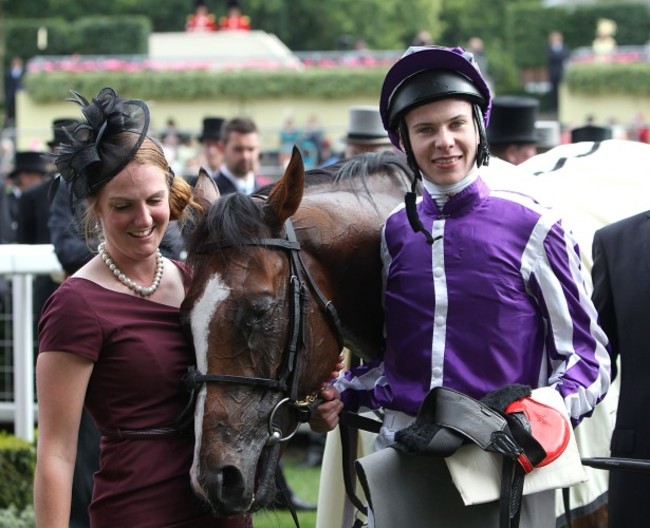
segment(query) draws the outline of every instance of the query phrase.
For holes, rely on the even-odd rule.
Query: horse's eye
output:
[[[272,310],[277,303],[273,298],[264,296],[256,299],[252,300],[250,304],[251,312],[261,317],[268,312]]]
[[[254,331],[256,327],[262,327],[269,324],[279,303],[278,300],[270,296],[260,295],[242,302],[240,307],[241,321],[245,326]]]

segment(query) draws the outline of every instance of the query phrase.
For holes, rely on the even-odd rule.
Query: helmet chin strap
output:
[[[423,225],[417,211],[416,204],[416,190],[418,182],[422,179],[421,173],[416,161],[413,153],[407,128],[404,119],[400,119],[399,131],[407,159],[407,163],[414,173],[414,178],[411,187],[411,191],[406,193],[405,198],[405,207],[408,220],[411,227],[415,233],[421,232],[425,237],[428,244],[432,245],[434,240],[430,232]]]
[[[488,145],[485,124],[481,110],[478,104],[474,103],[473,106],[473,114],[479,133],[479,142],[477,150],[477,156],[476,161],[477,167],[486,166],[489,164],[489,159],[490,155]]]
[[[414,156],[406,124],[402,117],[399,124],[399,132],[407,159],[407,163],[414,173],[414,178],[411,187],[411,191],[406,193],[405,198],[405,207],[408,220],[411,227],[415,233],[421,232],[425,237],[428,244],[432,245],[434,240],[431,234],[424,226],[418,214],[416,206],[416,200],[417,196],[416,192],[418,181],[422,180],[421,171]],[[479,142],[477,150],[476,161],[477,167],[488,166],[490,156],[486,136],[485,126],[481,110],[478,104],[473,104],[473,114],[479,133]]]

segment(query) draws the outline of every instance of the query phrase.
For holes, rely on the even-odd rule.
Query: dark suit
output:
[[[67,275],[71,275],[89,261],[92,255],[81,231],[81,218],[84,202],[79,202],[73,210],[70,201],[70,194],[68,184],[61,179],[56,193],[50,205],[50,213],[48,225],[52,243],[59,262]]]
[[[4,187],[5,193],[5,197],[9,219],[9,225],[7,231],[8,243],[16,243],[18,235],[19,207],[19,198],[15,192],[13,191],[11,186]]]
[[[549,80],[551,87],[550,95],[551,103],[551,110],[557,111],[558,105],[558,90],[564,74],[565,61],[569,58],[570,52],[563,44],[560,46],[548,46],[547,50],[548,72]]]
[[[219,172],[214,179],[215,182],[219,190],[220,194],[227,194],[237,192],[238,190],[237,188],[230,179],[226,177],[223,173]]]
[[[9,195],[9,191],[5,184],[0,182],[0,244],[7,244],[13,241],[14,235],[10,211]],[[4,313],[11,309],[11,299],[9,293],[11,289],[6,279],[0,276],[0,310]],[[0,329],[0,336],[2,336],[2,329]]]
[[[12,227],[12,221],[10,207],[9,189],[7,187],[4,183],[0,183],[0,244],[6,244],[12,242],[14,235]]]
[[[50,187],[49,180],[30,188],[22,193],[18,203],[18,242],[22,244],[50,244],[50,235],[48,227],[49,209],[48,191]]]
[[[234,183],[226,176],[221,172],[220,172],[213,178],[219,190],[220,194],[228,194],[238,192],[238,190]],[[253,192],[257,191],[272,181],[267,181],[262,177],[256,175],[254,183],[254,187]]]
[[[650,210],[602,228],[595,233],[593,244],[593,265],[592,274],[594,286],[593,299],[600,318],[601,325],[611,341],[613,374],[617,375],[614,365],[620,356],[620,396],[615,427],[611,442],[611,456],[616,457],[650,459],[650,421],[647,416],[650,398]],[[650,474],[620,471],[611,471],[609,483],[609,526],[631,528],[648,526],[648,518],[644,505],[650,495]]]
[[[50,234],[48,226],[49,208],[48,191],[50,187],[50,182],[46,181],[28,189],[22,193],[18,202],[18,228],[17,243],[22,244],[50,244]],[[42,307],[49,296],[54,292],[58,285],[47,275],[35,277],[33,291],[34,321],[37,323]]]

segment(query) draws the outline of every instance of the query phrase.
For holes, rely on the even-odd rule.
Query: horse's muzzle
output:
[[[203,494],[209,502],[214,512],[219,516],[245,514],[270,506],[275,497],[275,475],[280,453],[280,444],[264,449],[255,468],[247,468],[234,463],[220,465],[210,464],[204,465],[200,480]]]

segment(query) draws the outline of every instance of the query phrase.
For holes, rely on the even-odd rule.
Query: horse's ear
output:
[[[302,199],[304,184],[304,166],[302,157],[298,148],[294,145],[291,158],[283,175],[278,182],[274,185],[264,206],[264,213],[268,224],[278,227],[283,225],[285,221],[297,211]]]
[[[216,184],[204,168],[200,167],[199,173],[193,192],[196,199],[204,202],[210,205],[220,198],[220,193]]]

